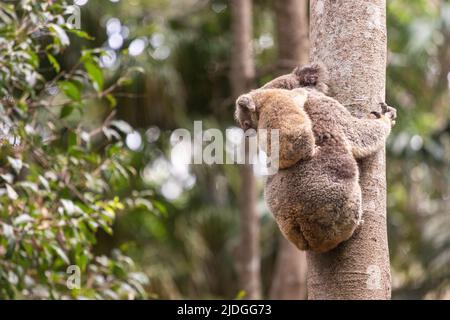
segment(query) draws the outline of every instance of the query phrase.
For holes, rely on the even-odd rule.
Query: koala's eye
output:
[[[240,111],[241,113],[245,115],[246,115],[250,114],[250,110],[249,112],[248,108],[240,106],[239,105]]]

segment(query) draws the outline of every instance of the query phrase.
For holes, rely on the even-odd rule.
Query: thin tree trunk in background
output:
[[[240,195],[241,233],[238,257],[239,280],[240,288],[246,292],[246,299],[261,299],[260,265],[259,234],[260,230],[259,223],[259,219],[256,208],[257,197],[256,190],[256,183],[251,164],[241,166],[241,190]],[[252,50],[252,4],[251,0],[231,0],[232,27],[233,41],[231,63],[231,71],[232,93],[235,98],[251,89],[255,74]]]
[[[330,72],[330,84],[336,99],[349,108],[352,113],[359,117],[367,117],[369,112],[378,108],[377,104],[384,100],[385,86],[386,52],[386,0],[381,0],[311,0],[310,38],[311,42],[311,58],[313,62],[322,61]],[[376,155],[361,161],[359,165],[363,204],[363,224],[355,233],[352,238],[331,251],[323,254],[308,253],[308,294],[310,299],[389,299],[391,295],[390,270],[387,236],[386,211],[385,150]]]
[[[270,299],[275,300],[305,300],[307,291],[306,293],[307,286],[306,282],[307,266],[305,253],[300,251],[281,235],[280,239],[274,273],[269,295]]]
[[[275,5],[278,46],[278,70],[281,75],[292,71],[294,67],[308,63],[309,54],[308,23],[307,8],[308,0],[276,0]],[[306,277],[307,269],[306,256],[305,252],[300,251],[281,235],[275,264],[275,268],[269,295],[270,299],[279,300],[300,300],[306,298]]]
[[[277,0],[274,2],[276,17],[276,25],[278,44],[278,69],[282,75],[283,74],[291,72],[294,67],[300,64],[306,64],[309,59],[309,27],[307,6],[309,1],[305,0]]]

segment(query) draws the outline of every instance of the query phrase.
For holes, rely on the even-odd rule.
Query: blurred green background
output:
[[[135,276],[147,279],[140,282],[138,296],[150,298],[234,298],[240,294],[235,261],[239,237],[239,219],[238,200],[240,180],[238,166],[224,165],[185,165],[171,159],[171,132],[178,127],[192,130],[194,120],[202,120],[204,128],[235,128],[233,117],[234,104],[230,86],[231,23],[229,2],[218,0],[114,0],[79,0],[82,28],[95,39],[75,39],[65,51],[56,56],[62,70],[70,70],[78,61],[81,48],[102,48],[107,52],[98,59],[107,84],[115,82],[123,74],[135,67],[138,72],[131,73],[132,82],[117,93],[116,118],[128,122],[134,129],[124,130],[122,147],[128,151],[122,162],[135,171],[125,179],[107,180],[110,185],[109,195],[123,200],[112,226],[112,232],[96,231],[89,257],[108,255],[117,248],[132,259]],[[388,225],[394,299],[450,299],[450,2],[435,0],[387,0],[388,46],[387,103],[398,109],[398,121],[388,141]],[[272,0],[254,1],[254,49],[258,85],[273,78],[277,52],[277,43]],[[279,232],[262,199],[262,179],[258,179],[258,209],[261,226],[261,265],[263,293],[267,297],[274,269]],[[53,285],[44,272],[40,277],[26,271],[33,268],[16,259],[14,266],[3,264],[4,280],[15,288],[17,297],[42,297],[29,288],[40,284],[57,298],[64,290]],[[108,116],[109,108],[97,100],[86,104],[83,116],[69,115],[65,120],[93,128]],[[10,270],[24,279],[20,285],[11,281]],[[34,278],[36,282],[27,287],[26,276]],[[86,292],[70,293],[74,297],[90,295]],[[74,256],[69,246],[69,261]],[[51,266],[56,270],[65,264]],[[3,214],[2,219],[9,219],[8,214]]]

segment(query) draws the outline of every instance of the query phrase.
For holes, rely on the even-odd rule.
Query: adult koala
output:
[[[359,172],[356,160],[373,154],[383,147],[396,117],[396,110],[382,103],[382,113],[373,112],[372,118],[361,119],[352,116],[348,110],[336,100],[326,95],[326,87],[321,80],[321,75],[325,73],[318,65],[297,69],[291,74],[275,79],[262,88],[243,95],[237,99],[235,116],[242,128],[269,129],[279,129],[280,141],[280,170],[275,174],[268,177],[265,186],[265,200],[284,236],[301,250],[324,252],[332,249],[350,237],[361,222],[361,190],[359,184]],[[293,90],[280,89],[277,87],[286,87]]]

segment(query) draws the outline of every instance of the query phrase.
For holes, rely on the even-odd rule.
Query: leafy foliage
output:
[[[388,101],[399,108],[399,121],[391,137],[388,147],[389,153],[388,172],[390,245],[393,269],[394,289],[394,296],[401,298],[427,298],[445,297],[449,290],[450,238],[444,229],[448,229],[450,222],[449,208],[450,150],[450,115],[449,110],[450,90],[450,4],[446,1],[410,1],[396,0],[388,3],[390,64],[388,70]]]
[[[78,61],[68,70],[63,70],[58,57],[69,48],[72,39],[91,39],[83,31],[77,30],[68,22],[74,13],[66,1],[46,1],[22,0],[12,4],[0,3],[0,126],[1,130],[0,163],[0,298],[141,298],[145,297],[146,276],[136,271],[133,261],[115,249],[111,257],[93,254],[99,230],[111,234],[115,216],[134,200],[116,196],[121,186],[127,185],[135,170],[128,165],[131,155],[123,146],[121,130],[112,121],[115,112],[110,105],[114,100],[113,93],[119,86],[118,82],[107,86],[99,61],[103,50],[85,50],[79,53]],[[88,104],[97,104],[109,114],[98,127],[92,128],[82,122]],[[68,288],[67,282],[69,275],[66,271],[69,265],[78,266],[81,276],[79,288]]]

